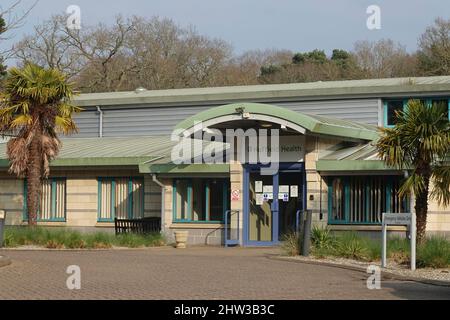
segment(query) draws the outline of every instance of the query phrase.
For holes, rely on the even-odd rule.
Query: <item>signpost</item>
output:
[[[390,225],[401,225],[409,227],[409,233],[411,245],[411,270],[416,270],[416,217],[414,213],[383,213],[382,220],[382,267],[385,268],[387,264],[387,227]]]
[[[0,248],[4,247],[3,246],[3,235],[4,231],[5,217],[6,215],[4,210],[0,210]]]

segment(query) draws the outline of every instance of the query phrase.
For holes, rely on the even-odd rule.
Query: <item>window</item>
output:
[[[331,179],[329,186],[329,219],[331,224],[381,224],[382,213],[402,213],[409,212],[410,205],[408,197],[400,197],[398,194],[401,184],[401,177],[393,176],[372,176],[353,176],[349,177],[336,177]]]
[[[66,180],[61,178],[54,178],[43,180],[42,185],[41,194],[37,216],[37,222],[66,222]],[[25,180],[24,185],[24,220],[28,220],[27,209],[27,184]]]
[[[446,119],[450,119],[449,117],[449,113],[450,105],[449,100],[445,99],[433,99],[432,101],[431,99],[431,104],[433,107],[437,107],[441,109],[444,114],[444,116]]]
[[[396,112],[406,109],[409,99],[407,98],[403,100],[400,99],[396,100],[385,101],[384,114],[384,127],[391,127],[395,126],[396,122]],[[446,98],[423,98],[418,100],[422,102],[428,106],[432,106],[434,107],[438,106],[442,107],[445,117],[450,120],[450,100]]]
[[[332,206],[333,220],[344,220],[345,218],[344,207],[344,200],[345,202],[344,193],[344,188],[343,181],[341,178],[337,178],[333,180],[333,185],[332,189],[333,193],[332,200]]]
[[[209,223],[223,223],[225,212],[230,208],[229,191],[229,184],[227,179],[179,179],[174,181],[173,188],[173,209],[175,222]]]
[[[98,195],[99,199],[99,205],[98,220],[101,222],[111,222],[115,219],[140,219],[144,217],[144,186],[143,179],[139,178],[101,178],[98,183],[99,185]]]
[[[404,108],[404,101],[402,100],[397,100],[393,101],[388,101],[386,102],[385,111],[385,124],[387,127],[396,125],[396,114],[398,111],[402,111]]]

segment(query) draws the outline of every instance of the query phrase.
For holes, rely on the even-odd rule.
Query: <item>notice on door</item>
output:
[[[258,193],[262,193],[263,191],[263,181],[256,181],[255,184],[255,192]]]
[[[279,193],[285,194],[283,193],[289,193],[289,185],[280,185],[279,188]]]
[[[290,187],[290,196],[293,198],[298,198],[298,186],[294,185]]]
[[[263,189],[263,193],[268,193],[266,194],[273,193],[273,186],[264,186]]]
[[[274,193],[263,193],[263,200],[266,202],[270,200],[273,200],[274,199],[273,194]]]
[[[264,195],[261,193],[257,193],[256,196],[256,205],[261,206],[263,205],[264,201]]]

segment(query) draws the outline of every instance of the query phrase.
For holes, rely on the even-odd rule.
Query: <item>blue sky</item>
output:
[[[110,23],[116,14],[169,17],[182,26],[194,25],[199,33],[223,39],[232,44],[237,54],[247,50],[272,48],[287,49],[295,51],[305,51],[317,48],[325,49],[329,54],[333,48],[351,49],[356,40],[376,40],[382,38],[390,38],[405,45],[408,51],[416,50],[418,36],[439,16],[446,18],[450,17],[450,0],[442,0],[296,0],[86,0],[39,0],[23,27],[15,32],[15,40],[19,40],[22,34],[30,33],[34,25],[46,19],[53,14],[64,12],[68,6],[74,4],[80,6],[82,14],[82,24]],[[366,26],[367,15],[366,8],[373,3],[381,7],[382,26],[381,30],[369,31]],[[22,0],[22,9],[32,4],[35,0]],[[1,0],[1,6],[4,8],[15,0]],[[12,43],[3,43],[2,47],[10,45]]]

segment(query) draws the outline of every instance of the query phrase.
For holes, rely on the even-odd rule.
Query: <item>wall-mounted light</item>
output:
[[[260,126],[263,128],[272,128],[273,126],[273,124],[272,123],[264,122],[259,124],[261,125]]]
[[[5,218],[6,213],[5,212],[4,210],[0,210],[0,220],[4,220]]]

